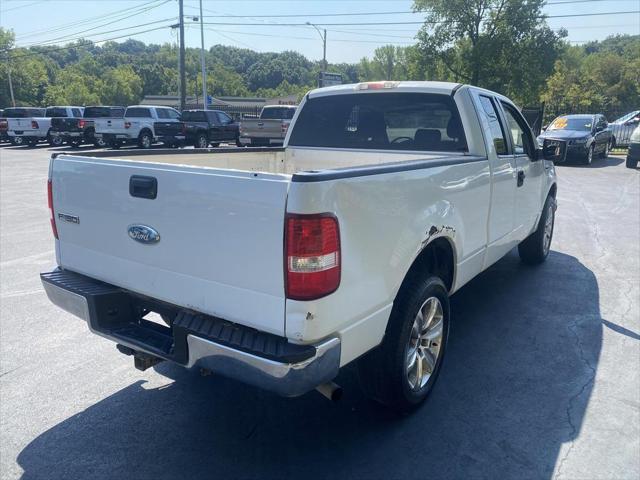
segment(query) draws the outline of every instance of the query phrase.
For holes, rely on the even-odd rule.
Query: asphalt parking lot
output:
[[[640,171],[625,169],[623,157],[612,156],[588,166],[558,166],[559,186],[555,236],[549,260],[541,267],[525,267],[514,251],[462,289],[452,299],[453,318],[448,355],[437,387],[424,407],[411,416],[398,417],[369,402],[359,390],[353,369],[345,369],[337,380],[346,390],[342,401],[333,404],[314,392],[296,399],[284,399],[226,379],[163,364],[141,373],[133,368],[133,360],[118,353],[114,344],[89,333],[85,324],[48,303],[37,274],[54,265],[53,242],[48,218],[46,184],[49,154],[52,148],[0,147],[0,312],[0,478],[55,479],[274,478],[435,479],[499,478],[636,479],[640,477]]]

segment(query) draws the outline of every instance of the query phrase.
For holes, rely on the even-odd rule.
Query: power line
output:
[[[434,24],[455,23],[449,20],[441,21],[409,21],[387,22],[370,22],[348,23],[324,23],[318,22],[317,25],[322,26],[365,26],[388,25],[411,25]],[[616,15],[640,13],[640,10],[634,10],[632,11],[604,12],[600,13],[567,14],[565,15],[542,15],[537,18],[570,18],[594,16],[599,16]],[[307,26],[307,23],[278,23],[264,24],[244,22],[203,22],[208,25],[223,25],[246,26]]]
[[[108,34],[145,26],[147,26],[165,22],[175,20],[175,17],[167,18],[155,21],[116,29],[94,33],[88,36],[101,35]],[[57,39],[48,40],[43,42],[35,42],[31,44],[25,45],[21,45],[15,48],[27,48],[33,46],[46,46],[56,44],[56,40],[63,39],[67,39],[64,41],[69,41],[80,40],[85,38],[84,36],[73,38],[67,38],[76,34],[70,34],[64,37],[60,37]],[[78,34],[90,31],[96,29],[94,28],[81,32],[77,32]]]
[[[173,25],[166,25],[154,28],[109,38],[98,40],[85,40],[86,43],[56,47],[49,47],[48,50],[42,52],[36,51],[31,51],[14,55],[11,55],[10,59],[14,59],[37,55],[45,55],[52,52],[67,50],[77,48],[81,48],[89,46],[96,46],[97,44],[143,34],[167,28],[171,28]],[[14,49],[1,51],[0,53],[5,53],[14,51]],[[34,46],[31,49],[38,47]]]
[[[130,7],[110,13],[98,16],[86,18],[63,26],[47,29],[34,30],[17,36],[15,40],[22,40],[29,37],[39,36],[51,33],[72,29],[80,26],[107,20],[116,17],[120,17],[124,19],[129,18],[139,12],[145,12],[158,7],[162,4],[167,3],[160,0],[153,0],[142,5],[138,5],[134,7]],[[147,9],[145,9],[153,4],[157,4]]]

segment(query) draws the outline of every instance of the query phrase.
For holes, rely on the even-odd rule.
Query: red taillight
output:
[[[86,124],[85,120],[84,119],[80,119],[78,122],[78,128],[84,128]]]
[[[127,129],[131,127],[131,122],[124,122],[124,127]]]
[[[286,296],[291,299],[300,300],[311,300],[323,297],[335,291],[339,287],[341,272],[340,260],[341,255],[339,227],[337,218],[330,214],[319,214],[305,215],[291,214],[286,217],[285,246]]]
[[[34,129],[38,129],[39,127],[39,125],[37,121],[33,120],[31,122],[31,128]]]
[[[50,214],[50,222],[54,237],[58,240],[58,233],[55,221],[53,202],[52,180],[50,178],[47,183],[48,205],[49,210]]]

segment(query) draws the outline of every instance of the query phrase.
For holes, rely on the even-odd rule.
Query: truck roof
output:
[[[364,82],[349,84],[339,85],[315,89],[308,93],[310,98],[328,95],[343,94],[353,93],[371,90],[399,91],[410,92],[420,92],[429,93],[450,94],[462,85],[458,83],[429,81],[377,81],[375,82]]]

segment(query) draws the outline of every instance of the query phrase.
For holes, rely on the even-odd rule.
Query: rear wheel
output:
[[[605,145],[603,152],[601,153],[601,157],[606,159],[608,157],[611,146],[611,142],[609,140]]]
[[[551,242],[553,236],[555,215],[555,198],[548,196],[543,208],[542,214],[537,229],[528,237],[518,245],[519,256],[524,263],[533,265],[544,262],[549,254]]]
[[[103,148],[107,146],[107,144],[104,139],[100,138],[95,138],[94,142],[93,142],[95,147],[99,148]]]
[[[410,411],[418,407],[427,397],[435,384],[441,368],[447,342],[450,316],[448,293],[443,281],[435,276],[428,275],[421,277],[417,276],[410,280],[403,286],[394,303],[384,340],[380,346],[366,354],[358,360],[358,367],[363,388],[373,399],[393,409],[404,412]]]
[[[14,136],[16,137],[10,137],[10,143],[15,146],[20,146],[24,144],[24,142],[23,138],[19,136]]]
[[[111,149],[120,149],[121,145],[121,143],[117,141],[113,140],[115,141],[108,142],[110,143],[108,144]]]
[[[628,155],[626,159],[626,167],[632,169],[636,169],[638,165],[638,161],[637,159],[633,159]]]
[[[195,148],[208,148],[209,144],[209,141],[206,134],[202,133],[199,133],[196,137],[194,144]]]
[[[138,140],[138,144],[139,148],[145,149],[149,149],[152,145],[153,140],[151,135],[148,131],[144,131],[139,135]]]

